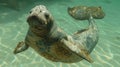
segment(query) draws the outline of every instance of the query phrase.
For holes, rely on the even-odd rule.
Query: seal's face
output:
[[[47,34],[48,31],[49,33],[49,28],[50,26],[49,25],[53,22],[52,15],[50,13],[44,5],[40,5],[35,7],[30,11],[30,15],[28,17],[27,21],[30,27],[30,30],[37,35],[42,36],[45,34]]]

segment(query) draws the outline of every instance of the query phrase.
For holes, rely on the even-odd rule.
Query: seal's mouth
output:
[[[31,15],[33,16],[29,16],[27,20],[28,23],[30,27],[41,30],[42,29],[46,27],[47,23],[47,17],[43,18],[45,19],[39,17],[35,15]]]
[[[32,15],[34,16],[29,16],[27,20],[28,23],[31,24],[29,23],[37,24],[41,25],[46,24],[46,20],[44,20],[38,17],[39,16]]]

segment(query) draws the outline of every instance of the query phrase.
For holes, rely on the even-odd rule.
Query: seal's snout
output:
[[[51,14],[50,13],[46,11],[41,11],[43,12],[37,12],[39,13],[33,12],[28,16],[27,21],[29,23],[35,23],[44,24],[48,24],[50,19],[51,19]]]

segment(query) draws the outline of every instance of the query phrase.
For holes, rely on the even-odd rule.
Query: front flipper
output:
[[[26,43],[22,41],[18,43],[14,51],[14,54],[16,54],[24,51],[28,49],[29,46],[25,44]]]
[[[91,63],[93,62],[93,61],[88,52],[86,48],[84,48],[86,47],[82,45],[78,43],[77,43],[73,40],[71,36],[66,37],[68,38],[63,38],[61,41],[63,44],[76,54],[82,58],[86,60]]]

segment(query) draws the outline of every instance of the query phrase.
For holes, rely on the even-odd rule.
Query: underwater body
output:
[[[119,62],[119,54],[120,54],[119,50],[120,46],[119,47],[120,41],[120,37],[119,28],[120,30],[119,23],[119,15],[118,13],[120,9],[116,7],[119,5],[118,2],[106,0],[96,1],[98,0],[93,1],[83,0],[85,1],[79,0],[60,1],[52,0],[53,1],[44,0],[40,1],[36,1],[31,3],[24,4],[20,11],[17,11],[10,9],[4,7],[0,8],[1,9],[0,27],[0,66],[3,67],[22,67],[20,66],[27,67],[50,67],[91,67],[118,67],[120,66]],[[67,8],[70,7],[81,5],[92,6],[101,6],[106,14],[105,18],[98,20],[99,19],[95,19],[95,21],[98,27],[99,31],[99,40],[96,46],[90,55],[93,57],[91,58],[95,61],[92,64],[87,62],[84,60],[80,61],[80,62],[68,64],[59,62],[52,62],[48,60],[45,59],[39,55],[32,49],[31,48],[27,50],[26,51],[16,55],[13,54],[13,51],[16,46],[16,44],[20,41],[24,40],[24,38],[26,35],[28,28],[29,28],[27,23],[26,20],[30,9],[39,4],[42,4],[46,6],[52,14],[54,18],[55,21],[58,22],[57,25],[64,30],[68,34],[72,35],[77,30],[86,28],[88,24],[88,21],[78,21],[69,16],[67,12]]]

